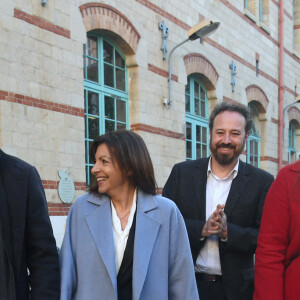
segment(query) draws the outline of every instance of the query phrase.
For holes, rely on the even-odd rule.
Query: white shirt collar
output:
[[[224,180],[225,180],[231,177],[231,175],[233,180],[237,175],[238,173],[239,162],[239,158],[237,161],[237,162],[234,167],[228,175],[224,178],[221,179]],[[213,173],[211,167],[211,162],[212,156],[210,156],[208,166],[207,172],[207,176],[209,176],[209,174],[213,174],[211,175],[216,179],[220,180],[220,178]]]

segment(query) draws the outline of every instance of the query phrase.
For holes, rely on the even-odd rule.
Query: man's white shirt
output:
[[[206,221],[210,216],[216,209],[218,204],[222,205],[225,204],[230,190],[233,179],[237,176],[238,172],[239,160],[237,162],[235,166],[227,177],[222,179],[212,173],[211,166],[211,158],[210,156],[207,173],[206,196]],[[199,253],[196,262],[195,267],[195,271],[202,273],[211,274],[222,275],[220,261],[219,248],[218,241],[219,237],[215,235],[207,238],[205,244]]]

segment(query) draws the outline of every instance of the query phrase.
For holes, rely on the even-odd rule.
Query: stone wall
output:
[[[39,1],[25,0],[0,0],[0,146],[6,152],[19,157],[36,166],[42,178],[53,215],[59,215],[53,206],[62,204],[57,192],[58,170],[69,169],[76,188],[76,196],[85,192],[84,106],[83,95],[83,45],[86,40],[86,33],[91,30],[98,30],[112,39],[125,54],[129,77],[129,110],[130,128],[140,134],[146,141],[154,164],[159,190],[163,187],[173,165],[185,159],[185,103],[184,92],[188,74],[199,73],[207,90],[210,110],[220,101],[231,101],[247,104],[255,100],[260,106],[261,136],[261,167],[276,175],[278,170],[278,142],[279,110],[278,104],[279,84],[279,1],[263,1],[264,20],[260,22],[258,18],[258,1],[252,1],[256,8],[249,17],[244,9],[244,1],[238,0],[226,1],[150,0],[108,0],[88,2],[82,1],[49,1],[44,8]],[[284,106],[295,102],[294,92],[300,93],[299,57],[298,52],[299,42],[295,37],[295,44],[290,43],[293,37],[298,35],[298,22],[293,29],[292,1],[285,1],[284,26]],[[172,60],[172,105],[168,111],[162,102],[169,97],[168,78],[168,59],[163,61],[161,32],[158,25],[163,20],[168,27],[167,57],[174,46],[186,39],[188,29],[204,17],[222,23],[217,31],[200,44],[198,40],[185,43],[175,51]],[[299,106],[294,106],[288,117],[297,120],[297,142],[299,147],[300,110]],[[237,68],[235,91],[232,93],[230,64],[234,61]],[[285,118],[283,160],[287,163],[287,118]],[[68,212],[62,208],[63,215]]]

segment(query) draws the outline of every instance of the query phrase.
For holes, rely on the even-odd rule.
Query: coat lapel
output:
[[[196,198],[196,204],[198,209],[200,213],[200,219],[205,220],[206,220],[206,201],[203,201],[203,199],[206,199],[206,191],[207,175],[207,171],[209,158],[204,160],[200,160],[196,161],[198,162],[195,174],[194,175],[194,182]]]
[[[233,210],[237,202],[240,198],[243,192],[244,187],[245,187],[249,180],[249,175],[248,177],[249,172],[246,164],[241,161],[239,161],[239,168],[238,175],[233,179],[229,194],[226,203],[224,211],[227,217],[228,218]]]
[[[145,194],[139,189],[138,194],[137,210],[136,221],[136,227],[134,247],[133,275],[133,299],[140,299],[142,289],[147,273],[151,255],[153,250],[153,247],[157,237],[159,230],[161,224],[150,216],[149,212],[157,208],[157,204],[154,197],[150,195]]]
[[[113,285],[116,296],[117,294],[117,279],[115,261],[115,253],[112,226],[111,212],[110,201],[107,196],[102,196],[100,199],[96,197],[91,196],[89,202],[99,205],[92,213],[86,216],[86,221],[88,225],[89,229],[94,240],[100,255],[106,268]]]
[[[18,275],[22,256],[23,242],[23,236],[20,234],[25,230],[26,208],[27,203],[24,196],[27,192],[23,192],[27,189],[27,179],[23,173],[19,172],[14,160],[10,159],[11,158],[0,149],[0,166],[3,184],[6,190],[6,196],[5,198],[1,196],[0,203],[1,211],[0,216],[2,220],[4,228],[6,228],[5,233],[5,238],[7,242],[7,247],[11,248],[11,242],[14,246],[12,250],[8,250],[13,258],[14,258],[12,262],[16,270],[16,274]],[[13,212],[10,216],[9,211]]]

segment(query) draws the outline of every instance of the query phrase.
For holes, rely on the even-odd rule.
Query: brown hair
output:
[[[133,182],[133,184],[147,193],[154,195],[156,194],[156,184],[152,162],[147,148],[142,138],[136,133],[126,130],[118,130],[96,137],[90,147],[90,156],[92,161],[95,161],[95,156],[98,146],[102,144],[106,144],[112,156],[113,160],[117,161],[118,165],[124,176]],[[97,182],[95,184],[91,184],[88,191],[97,193],[98,189]]]
[[[209,128],[211,132],[213,128],[213,123],[216,116],[226,111],[235,112],[236,112],[242,115],[245,119],[245,134],[249,133],[252,128],[253,124],[253,119],[252,121],[251,113],[247,106],[246,106],[242,104],[238,104],[225,102],[221,102],[220,104],[216,105],[212,112],[211,113],[209,119]]]

